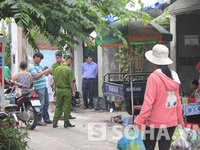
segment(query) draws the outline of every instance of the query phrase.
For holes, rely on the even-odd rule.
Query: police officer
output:
[[[54,72],[57,67],[61,65],[63,61],[62,52],[63,51],[58,51],[55,53],[55,57],[56,61],[51,67],[52,69],[52,73],[54,76]],[[69,119],[74,119],[77,117],[74,117],[70,115]],[[62,115],[61,114],[60,120],[63,120],[64,119]],[[55,84],[54,86],[54,91],[55,89]]]
[[[71,107],[72,96],[74,96],[76,95],[74,87],[75,78],[72,69],[67,65],[71,65],[73,61],[73,59],[71,56],[67,56],[67,59],[64,60],[63,64],[57,67],[54,71],[54,82],[56,89],[56,106],[53,121],[53,128],[54,128],[58,127],[57,123],[63,111],[64,111],[64,128],[71,127],[75,127],[75,125],[72,125],[69,120],[70,113]]]
[[[52,70],[52,74],[54,74],[55,69],[62,64],[62,59],[63,61],[62,56],[62,51],[57,51],[55,54],[56,62],[51,66]]]

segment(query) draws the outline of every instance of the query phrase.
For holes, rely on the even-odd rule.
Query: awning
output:
[[[164,28],[158,24],[154,22],[149,23],[151,24],[145,25],[144,24],[143,25],[142,20],[140,20],[128,22],[123,26],[120,20],[118,20],[116,21],[111,23],[112,26],[118,29],[122,33],[124,38],[132,45],[145,44],[149,44],[162,43],[166,41],[172,41],[172,34],[169,32]],[[121,39],[120,40],[117,36],[113,37],[113,31],[109,31],[111,32],[107,35],[106,36],[102,36],[102,40],[99,40],[98,36],[95,40],[96,40],[96,44],[102,46],[100,47],[119,46],[124,46],[124,45]]]

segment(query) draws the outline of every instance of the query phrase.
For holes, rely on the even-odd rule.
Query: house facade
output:
[[[164,10],[170,13],[170,31],[173,35],[173,41],[170,42],[170,55],[171,59],[175,62],[170,66],[175,70],[176,70],[179,75],[181,82],[181,91],[185,91],[188,95],[192,94],[189,86],[189,82],[193,79],[197,79],[199,78],[199,74],[196,70],[196,65],[200,59],[200,27],[199,29],[200,23],[200,0],[194,0],[190,1],[186,0],[177,0],[169,6]]]
[[[14,20],[12,20],[9,31],[11,36],[11,44],[10,42],[11,50],[11,73],[12,75],[16,74],[19,70],[19,65],[21,61],[25,61],[29,63],[32,59],[33,55],[35,51],[33,49],[28,43],[28,42],[25,37],[25,36],[22,31],[22,28],[17,26]],[[48,42],[50,41],[44,41],[44,39],[39,36],[38,37],[36,42],[41,53],[43,53],[45,57],[44,60],[41,61],[41,64],[44,68],[44,66],[48,66],[50,67],[55,61],[55,53],[58,49],[58,47],[54,46],[53,46]],[[83,44],[82,40],[78,39],[77,40],[79,41],[80,45],[75,45],[74,47],[73,54],[72,54],[75,59],[74,63],[73,64],[73,69],[75,74],[77,86],[77,88],[80,92],[81,90],[81,85],[82,81],[81,72],[81,66],[84,60],[83,59]]]
[[[190,1],[186,0],[172,0],[167,2],[167,8],[163,11],[168,11],[170,14],[170,33],[173,34],[173,39],[170,43],[170,57],[174,62],[171,66],[171,68],[177,71],[182,82],[181,87],[181,91],[186,91],[190,92],[189,84],[190,80],[194,79],[198,79],[199,73],[195,70],[196,62],[200,61],[199,38],[200,31],[199,26],[200,4],[200,0],[194,0]],[[18,68],[20,61],[24,60],[28,62],[31,60],[34,53],[34,51],[27,42],[21,28],[16,26],[14,20],[12,20],[11,27],[11,33],[12,37],[11,44],[11,67],[12,75],[18,72]],[[97,50],[92,51],[97,59],[94,61],[97,61],[99,69],[97,82],[98,86],[97,88],[98,96],[102,96],[103,95],[102,91],[103,77],[105,73],[110,72],[119,72],[119,66],[116,60],[115,53],[117,53],[120,47],[103,48],[98,46]],[[81,73],[81,64],[85,61],[84,56],[88,51],[84,49],[84,45],[81,39],[76,39],[79,41],[79,45],[75,45],[73,51],[74,60],[73,67],[76,78],[77,87],[80,92],[82,80]],[[51,50],[48,48],[42,48],[43,42],[42,44],[40,39],[37,43],[41,45],[40,51]],[[148,71],[154,70],[147,62],[144,69]],[[149,48],[150,50],[153,45],[150,45]],[[161,11],[157,11],[158,15]],[[51,58],[54,58],[53,53]],[[56,48],[52,50],[56,50]]]

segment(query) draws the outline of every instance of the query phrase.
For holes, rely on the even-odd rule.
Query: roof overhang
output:
[[[158,24],[152,21],[152,22],[147,25],[143,25],[142,20],[136,20],[138,21],[133,20],[129,22],[128,20],[126,23],[126,25],[122,25],[121,21],[119,20],[116,21],[111,23],[111,27],[112,26],[116,28],[121,32],[123,36],[130,44],[130,45],[149,44],[162,43],[168,41],[172,41],[172,34],[164,28]],[[113,36],[114,34],[113,30],[112,32],[111,30],[108,35],[103,35],[101,40],[97,37],[95,40],[97,45],[99,45],[102,47],[124,46],[124,44],[121,39],[117,36]]]
[[[176,1],[169,6],[163,11],[165,11],[169,12],[170,14],[181,15],[179,14],[191,13],[193,11],[200,9],[200,0],[178,0]]]

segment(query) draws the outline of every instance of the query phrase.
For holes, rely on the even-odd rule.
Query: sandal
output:
[[[37,123],[38,126],[46,126],[46,123],[42,122]]]

